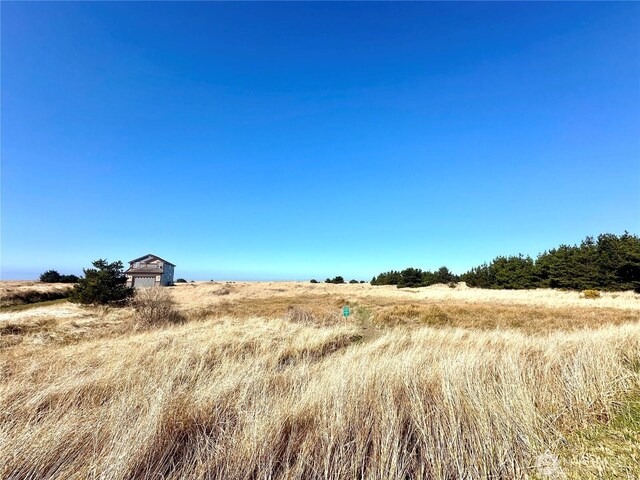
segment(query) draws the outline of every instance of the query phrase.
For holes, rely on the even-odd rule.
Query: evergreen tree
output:
[[[452,274],[446,266],[442,266],[434,273],[435,281],[434,283],[449,283],[458,280],[456,276]]]
[[[378,277],[374,276],[371,281],[371,285],[398,285],[401,279],[401,274],[397,271],[390,271],[388,272],[382,273],[377,276]]]
[[[563,245],[544,252],[535,260],[528,256],[499,256],[489,263],[474,267],[459,277],[452,274],[445,266],[434,272],[422,270],[418,268],[407,268],[401,272],[393,271],[382,273],[372,278],[371,285],[396,285],[400,288],[405,287],[416,287],[462,280],[472,287],[487,288],[512,289],[540,288],[544,287],[581,290],[593,289],[614,290],[640,290],[640,237],[626,232],[622,235],[606,234],[599,235],[595,241],[593,237],[587,237],[578,245]]]
[[[126,277],[123,273],[123,264],[119,261],[108,264],[107,260],[99,259],[91,263],[95,268],[84,269],[84,278],[79,279],[78,283],[74,287],[69,297],[70,301],[83,304],[105,304],[123,301],[133,295],[133,289],[126,286]]]
[[[49,270],[40,275],[39,280],[44,283],[58,283],[60,282],[62,277],[58,271],[54,270]]]
[[[423,286],[423,272],[421,269],[413,268],[407,268],[400,273],[400,279],[397,284],[397,288],[418,287]]]

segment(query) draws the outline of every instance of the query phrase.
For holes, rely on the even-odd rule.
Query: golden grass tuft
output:
[[[596,299],[601,297],[601,293],[599,290],[590,289],[582,291],[583,298],[588,299]]]

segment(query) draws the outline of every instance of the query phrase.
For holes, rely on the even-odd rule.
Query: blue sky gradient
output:
[[[34,278],[47,268],[78,274],[96,258],[127,260],[151,252],[177,264],[176,276],[192,279],[319,279],[336,275],[367,280],[381,271],[415,266],[431,270],[445,264],[458,274],[499,254],[532,254],[597,233],[640,233],[640,3],[22,3],[2,2],[1,278]]]

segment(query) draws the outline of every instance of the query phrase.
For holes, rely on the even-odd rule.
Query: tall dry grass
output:
[[[236,297],[189,303],[177,295],[178,304],[191,319],[207,319],[227,317],[242,318],[297,318],[300,314],[292,316],[292,310],[308,312],[308,317],[324,323],[338,323],[344,320],[342,316],[342,306],[349,305],[353,308],[349,321],[369,323],[377,328],[383,329],[400,325],[473,328],[477,329],[514,328],[529,332],[545,333],[554,330],[572,330],[597,327],[613,324],[619,325],[640,320],[640,311],[627,308],[593,308],[551,307],[528,305],[509,305],[486,303],[473,303],[414,301],[380,298],[352,298],[305,295],[276,296],[271,298]]]
[[[640,310],[640,294],[631,291],[623,292],[601,292],[601,297],[594,301],[583,298],[582,292],[547,289],[519,290],[500,290],[473,288],[467,288],[463,282],[453,289],[444,284],[427,287],[398,289],[394,286],[373,286],[369,284],[347,284],[339,285],[322,283],[312,284],[305,282],[235,282],[231,283],[198,282],[178,285],[172,290],[179,302],[191,305],[207,304],[215,299],[216,291],[229,287],[231,299],[262,300],[276,299],[280,297],[312,297],[328,299],[343,298],[350,301],[377,300],[392,302],[401,302],[406,301],[469,304],[488,304],[496,306],[509,306],[518,305],[551,308],[596,309],[600,308]]]
[[[297,323],[293,313],[290,320],[238,319],[227,318],[169,326],[122,336],[38,349],[22,346],[0,356],[0,477],[16,479],[153,478],[285,479],[522,478],[533,474],[537,456],[556,449],[564,431],[582,426],[595,417],[606,418],[618,397],[639,387],[640,324],[636,323],[578,331],[528,334],[512,330],[499,331],[403,326],[381,331],[379,336],[365,340],[358,325]]]
[[[0,281],[0,308],[4,308],[53,300],[67,298],[74,285],[57,283],[53,284],[29,281]]]

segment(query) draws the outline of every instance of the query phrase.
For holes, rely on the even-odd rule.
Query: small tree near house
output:
[[[84,278],[79,279],[78,283],[74,287],[69,297],[70,301],[83,304],[106,304],[122,302],[133,295],[134,289],[126,286],[126,277],[123,272],[123,265],[121,261],[109,263],[106,259],[100,259],[92,262],[94,268],[84,269]]]

